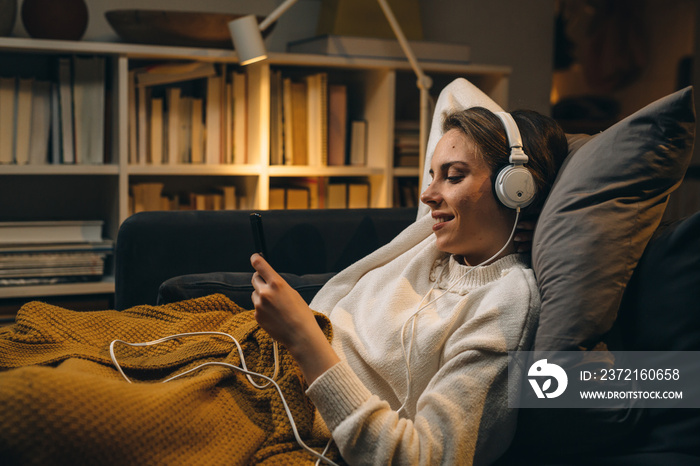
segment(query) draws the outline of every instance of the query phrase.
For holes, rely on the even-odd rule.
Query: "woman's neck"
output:
[[[516,252],[516,248],[512,242],[508,246],[495,257],[491,257],[499,250],[494,250],[487,253],[478,255],[474,254],[468,256],[464,256],[455,254],[455,259],[460,263],[468,266],[485,265],[489,265],[504,257]]]

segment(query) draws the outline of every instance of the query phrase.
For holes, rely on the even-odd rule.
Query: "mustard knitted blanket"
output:
[[[116,346],[115,351],[121,366],[133,383],[127,383],[113,366],[108,349],[111,341],[145,342],[182,332],[215,331],[230,333],[242,344],[248,369],[271,376],[273,372],[272,340],[257,324],[251,311],[245,311],[222,295],[213,296],[161,306],[138,306],[125,311],[76,312],[38,302],[27,303],[19,312],[15,324],[0,331],[0,464],[311,464],[316,460],[296,443],[280,397],[274,388],[259,390],[252,386],[242,373],[220,366],[210,366],[168,383],[159,383],[171,376],[207,361],[219,361],[241,365],[235,345],[228,337],[200,336],[174,340],[155,346],[139,348]],[[314,407],[304,394],[305,384],[300,371],[289,354],[280,346],[280,370],[277,381],[282,388],[301,436],[308,445],[320,451],[327,441],[313,429]],[[329,322],[319,314],[318,320],[329,339],[331,330]]]

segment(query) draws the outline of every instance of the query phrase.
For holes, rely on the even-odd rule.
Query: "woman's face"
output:
[[[509,238],[515,219],[515,211],[504,207],[496,199],[492,190],[491,171],[477,151],[473,142],[459,130],[453,129],[445,133],[438,143],[433,155],[430,169],[431,183],[421,196],[421,201],[429,206],[434,220],[433,230],[437,239],[437,245],[440,250],[463,257],[467,264],[476,265],[488,259],[501,249]],[[501,255],[511,254],[514,250],[512,243]]]

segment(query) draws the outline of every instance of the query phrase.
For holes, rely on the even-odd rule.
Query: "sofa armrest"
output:
[[[174,277],[165,281],[159,288],[157,301],[158,305],[198,298],[214,294],[223,294],[244,309],[254,309],[251,296],[254,290],[252,283],[253,272],[212,272],[203,274],[194,274]],[[309,304],[316,294],[335,273],[298,275],[281,272],[281,276]]]
[[[115,306],[119,311],[138,304],[156,304],[159,286],[165,281],[176,276],[214,272],[253,272],[249,259],[254,249],[249,220],[250,211],[170,211],[166,212],[143,212],[129,217],[121,226],[117,237],[115,269]],[[388,242],[415,220],[416,208],[397,209],[275,210],[262,212],[270,263],[279,271],[299,275],[338,272]]]

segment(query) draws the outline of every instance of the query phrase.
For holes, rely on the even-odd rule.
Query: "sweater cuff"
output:
[[[344,420],[350,415],[362,404],[372,396],[370,392],[344,360],[334,365],[315,380],[309,387],[306,392],[318,410],[331,432]]]

